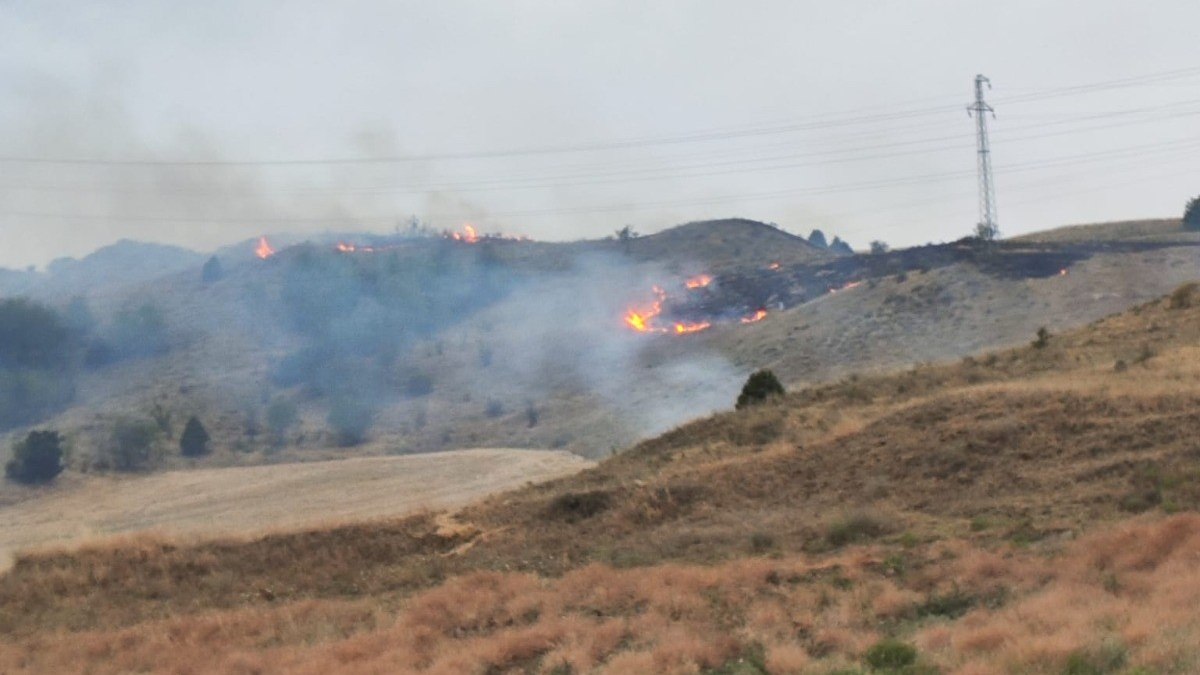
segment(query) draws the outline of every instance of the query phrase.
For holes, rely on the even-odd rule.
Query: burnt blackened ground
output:
[[[984,274],[1006,280],[1047,278],[1067,272],[1076,264],[1102,253],[1136,253],[1175,247],[1200,245],[1192,242],[1115,242],[1073,243],[981,242],[974,240],[962,240],[952,243],[921,246],[879,254],[858,254],[814,263],[783,265],[766,261],[758,268],[718,274],[710,286],[690,292],[685,297],[673,297],[667,304],[667,311],[673,317],[690,320],[729,321],[750,315],[761,308],[770,311],[790,308],[853,285],[961,264],[972,265]]]

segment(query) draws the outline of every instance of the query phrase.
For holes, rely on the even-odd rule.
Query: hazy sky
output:
[[[872,238],[903,245],[958,238],[976,223],[974,125],[966,113],[976,72],[992,78],[993,140],[1001,231],[1012,234],[1068,223],[1180,214],[1187,198],[1200,192],[1200,3],[1194,0],[1053,2],[1043,0],[862,2],[639,1],[199,2],[0,0],[0,266],[38,264],[130,237],[207,249],[265,232],[387,231],[412,213],[447,228],[468,221],[483,229],[554,239],[603,236],[627,223],[646,233],[686,220],[737,215],[774,222],[795,233],[819,227],[863,248]]]

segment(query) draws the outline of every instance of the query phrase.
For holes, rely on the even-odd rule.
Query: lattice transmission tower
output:
[[[994,181],[993,180],[987,118],[988,113],[995,117],[994,109],[985,102],[984,85],[991,89],[990,79],[981,74],[975,77],[975,102],[967,107],[968,113],[975,118],[977,134],[977,155],[979,194],[979,221],[976,227],[976,235],[985,240],[994,240],[999,234]]]

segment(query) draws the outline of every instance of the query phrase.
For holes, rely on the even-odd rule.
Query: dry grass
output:
[[[858,664],[873,643],[891,635],[919,646],[921,662],[949,672],[1114,672],[1140,664],[1160,672],[1194,672],[1200,625],[1189,612],[1200,587],[1200,516],[1166,514],[1200,508],[1200,460],[1194,441],[1200,434],[1200,309],[1162,299],[1071,333],[1054,335],[1043,350],[1029,347],[885,376],[858,377],[792,394],[781,401],[688,424],[574,476],[487,499],[456,514],[454,523],[433,514],[389,522],[182,546],[153,543],[22,558],[0,581],[0,628],[13,637],[0,642],[0,670],[189,671],[530,672],[671,672],[819,672]],[[266,637],[163,650],[160,636],[224,621]]]
[[[49,635],[0,645],[0,669],[68,672],[92,665],[93,671],[454,673],[521,672],[700,672],[736,662],[762,663],[770,673],[825,672],[840,664],[860,663],[868,648],[890,633],[918,645],[921,661],[950,673],[1059,673],[1073,661],[1096,664],[1105,673],[1103,663],[1146,667],[1155,672],[1194,672],[1200,665],[1200,620],[1193,609],[1200,600],[1200,514],[1135,521],[1091,534],[1050,555],[1008,547],[990,549],[959,542],[908,553],[910,569],[899,575],[885,563],[889,554],[881,548],[856,548],[831,558],[746,559],[714,566],[666,564],[632,571],[592,564],[552,579],[521,572],[476,572],[456,577],[411,598],[391,619],[370,602],[302,602],[265,610],[239,610],[149,623],[134,629],[82,633],[68,640]],[[931,611],[951,591],[965,598],[962,615]]]
[[[81,484],[47,491],[44,495],[7,507],[0,528],[0,567],[6,566],[9,555],[19,550],[93,540],[117,534],[152,532],[170,533],[170,537],[248,534],[399,515],[418,510],[456,507],[488,494],[518,487],[524,483],[567,475],[589,466],[589,462],[564,452],[495,449],[477,449],[429,455],[363,458],[297,464],[179,471],[128,477],[88,477]]]

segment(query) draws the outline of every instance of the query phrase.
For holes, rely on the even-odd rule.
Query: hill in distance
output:
[[[1199,460],[1194,447],[1200,391],[1200,289],[1191,283],[1166,296],[1072,331],[1044,334],[1030,344],[948,363],[843,379],[685,425],[572,476],[506,493],[459,511],[238,540],[183,544],[151,539],[21,556],[0,582],[0,661],[9,670],[113,672],[180,668],[274,672],[647,672],[823,673],[906,667],[912,672],[1193,672],[1200,663],[1193,607],[1200,596]]]
[[[1196,276],[1196,235],[1182,234],[1169,240],[1015,241],[984,248],[961,242],[868,255],[837,256],[763,223],[732,219],[693,223],[634,239],[549,244],[488,237],[473,245],[443,239],[350,241],[375,251],[339,252],[333,241],[285,248],[266,261],[253,257],[253,242],[222,256],[226,275],[214,284],[201,282],[198,266],[146,282],[92,293],[93,310],[100,316],[148,303],[162,309],[171,332],[169,352],[116,363],[82,375],[75,404],[42,424],[68,432],[81,463],[104,446],[118,417],[147,416],[157,403],[178,419],[199,414],[213,435],[215,452],[201,462],[208,467],[478,447],[560,448],[595,458],[728,404],[749,371],[770,366],[791,386],[820,383],[854,372],[877,372],[1027,342],[1040,326],[1057,333],[1146,301]],[[339,386],[371,381],[373,389],[349,389],[377,403],[365,441],[347,449],[332,432],[327,419]],[[279,448],[268,441],[265,409],[279,398],[296,403],[299,419]],[[663,334],[637,334],[624,321],[629,311],[651,306],[657,285],[665,291]],[[414,298],[418,308],[403,315],[374,310],[398,298]],[[672,324],[712,324],[700,333],[673,335]],[[1124,226],[1123,232],[1179,228],[1176,222]],[[315,376],[299,383],[280,378],[288,365]],[[368,342],[382,336],[403,336],[397,352]],[[328,315],[328,322],[299,331],[296,319]],[[432,317],[424,328],[405,334],[413,318]],[[711,281],[694,290],[683,284],[700,275]],[[181,468],[188,464],[170,456],[163,466]],[[429,300],[429,288],[440,289],[444,299]]]

